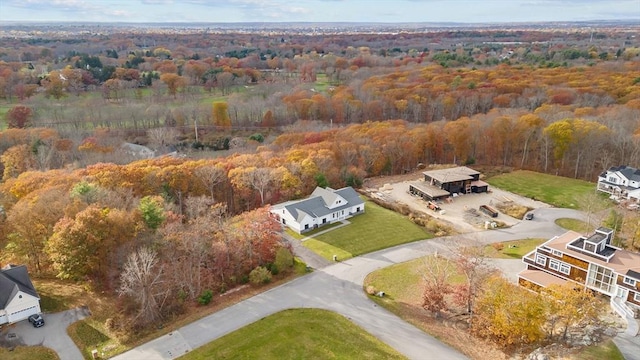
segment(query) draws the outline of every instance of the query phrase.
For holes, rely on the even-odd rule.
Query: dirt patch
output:
[[[501,212],[514,218],[518,219],[522,219],[526,213],[533,209],[519,204],[512,201],[506,201],[502,202],[496,204],[495,207]]]
[[[473,232],[487,228],[511,227],[521,221],[524,214],[532,209],[551,206],[544,203],[530,199],[490,186],[488,193],[473,193],[452,197],[445,201],[436,202],[438,209],[429,208],[430,204],[418,196],[413,195],[409,193],[409,182],[424,180],[423,169],[406,174],[365,179],[362,190],[369,196],[400,207],[403,205],[409,207],[412,211],[424,213],[438,221],[453,227],[456,232],[464,233]],[[479,211],[480,205],[487,205],[499,211],[498,217],[492,217]]]

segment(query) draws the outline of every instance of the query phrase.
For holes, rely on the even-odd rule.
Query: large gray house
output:
[[[270,212],[281,224],[285,225],[299,233],[303,233],[319,227],[349,218],[353,216],[364,212],[364,202],[353,188],[347,187],[336,190],[329,188],[325,188],[317,187],[309,197],[305,199],[286,202],[272,206]]]

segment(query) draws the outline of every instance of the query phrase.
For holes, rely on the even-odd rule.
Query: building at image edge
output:
[[[7,323],[14,323],[26,319],[33,314],[40,313],[40,298],[29,276],[26,266],[22,265],[19,266],[9,265],[0,270],[0,325]]]
[[[520,285],[532,288],[546,287],[552,284],[562,284],[568,281],[573,281],[584,285],[588,288],[610,297],[611,301],[623,306],[626,311],[637,314],[640,310],[640,254],[620,249],[611,245],[614,231],[603,227],[595,230],[593,234],[586,237],[574,231],[569,231],[553,238],[540,245],[522,258],[527,268],[518,274],[518,281]]]

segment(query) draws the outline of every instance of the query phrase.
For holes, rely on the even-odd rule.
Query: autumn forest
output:
[[[592,181],[605,169],[618,164],[640,167],[640,48],[632,35],[638,28],[535,28],[351,32],[218,31],[214,29],[121,29],[117,27],[92,30],[53,28],[34,34],[30,28],[4,28],[0,54],[0,263],[26,263],[33,275],[85,282],[119,299],[119,310],[136,320],[126,326],[143,327],[160,318],[183,311],[184,303],[197,303],[208,289],[217,293],[254,280],[267,268],[273,275],[287,270],[292,261],[289,245],[280,238],[280,226],[267,216],[267,205],[307,196],[317,186],[360,186],[365,178],[406,173],[428,164],[477,165],[505,170],[524,169]],[[145,284],[135,283],[136,264],[146,264],[150,272],[163,275]],[[141,154],[141,149],[150,149],[152,156]],[[139,295],[154,301],[140,302]]]

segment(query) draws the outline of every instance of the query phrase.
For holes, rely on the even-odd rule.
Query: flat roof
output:
[[[548,241],[540,246],[546,246],[550,248],[555,249],[573,257],[612,269],[620,274],[624,274],[629,270],[640,272],[640,253],[636,253],[620,249],[616,249],[615,253],[609,262],[578,252],[567,247],[568,244],[579,238],[586,238],[578,232],[573,231],[569,231],[561,235]]]
[[[458,181],[469,180],[473,179],[473,175],[479,175],[479,172],[464,166],[460,167],[456,167],[444,169],[428,171],[423,172],[424,175],[428,176],[433,179],[443,183],[452,182]]]
[[[409,185],[426,194],[432,198],[436,198],[441,197],[448,196],[451,194],[447,191],[439,188],[428,183],[424,181],[413,181],[408,183]]]
[[[522,278],[540,286],[546,287],[553,284],[560,285],[566,284],[567,280],[561,278],[540,270],[535,270],[527,269],[518,273],[518,277]]]

